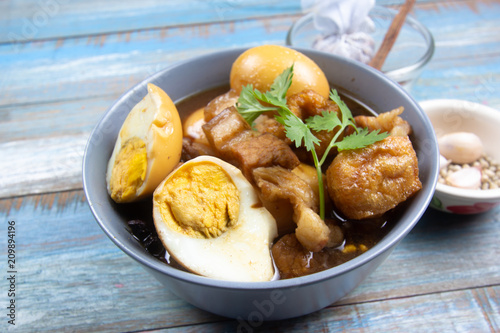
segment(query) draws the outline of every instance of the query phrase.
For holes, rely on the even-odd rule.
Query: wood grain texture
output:
[[[450,98],[466,100],[489,105],[500,109],[500,26],[496,23],[499,16],[500,2],[496,1],[484,1],[482,2],[466,2],[460,3],[452,2],[444,4],[425,4],[421,6],[421,10],[415,11],[415,17],[429,28],[435,40],[436,48],[434,56],[422,74],[412,93],[417,100],[444,98]]]
[[[60,191],[82,187],[82,170],[83,152],[89,135],[84,134],[80,135],[74,135],[53,137],[30,140],[13,141],[0,144],[0,150],[5,158],[0,164],[0,198],[37,193]]]
[[[220,332],[347,332],[429,332],[433,333],[462,332],[497,332],[499,328],[499,317],[494,311],[499,310],[500,304],[497,299],[500,292],[500,287],[489,287],[471,290],[420,296],[410,298],[396,299],[383,302],[375,302],[350,305],[333,306],[322,311],[303,317],[281,322],[260,322],[257,318],[252,321],[226,322],[220,322],[189,327],[156,330],[153,332],[203,332],[207,331]]]
[[[155,1],[151,0],[70,2],[66,0],[0,0],[0,220],[5,231],[4,221],[15,220],[18,268],[17,326],[9,331],[4,317],[0,322],[0,332],[203,332],[210,331],[317,332],[332,331],[367,332],[500,332],[500,207],[483,215],[458,216],[428,210],[414,229],[396,248],[386,261],[356,289],[340,301],[316,313],[291,320],[265,323],[222,318],[197,309],[173,295],[112,243],[95,222],[81,190],[81,160],[88,135],[107,108],[125,91],[148,76],[175,62],[220,49],[269,43],[283,44],[287,30],[300,15],[300,1],[226,0]],[[419,0],[411,14],[430,29],[436,41],[436,53],[411,91],[415,99],[458,98],[500,108],[500,0]],[[7,280],[2,277],[0,303],[5,305]],[[404,0],[377,0],[377,4],[399,6]],[[0,237],[0,254],[6,258],[7,237]]]
[[[4,198],[29,194],[51,192],[82,188],[82,164],[84,150],[90,133],[104,113],[112,104],[114,100],[110,97],[44,104],[37,104],[4,108],[0,113],[1,117],[0,126],[0,151],[2,155],[9,157],[0,161],[0,198]]]
[[[242,21],[167,28],[74,38],[28,42],[15,47],[11,44],[0,44],[0,52],[3,56],[0,69],[3,74],[0,80],[0,86],[4,92],[0,105],[17,105],[105,96],[117,97],[139,81],[174,62],[223,48],[271,43],[283,44],[288,29],[298,16],[288,17],[253,19]],[[477,77],[468,75],[458,76],[457,66],[470,61],[470,68],[475,68],[478,76],[482,73],[491,73],[492,77],[484,79],[489,82],[498,82],[498,69],[489,62],[498,58],[499,46],[498,19],[500,12],[500,4],[475,4],[475,11],[470,11],[470,2],[459,2],[452,6],[419,6],[414,12],[416,17],[426,25],[435,36],[437,47],[436,54],[424,74],[428,74],[430,68],[437,76],[443,70],[451,68],[456,72],[435,78],[432,82],[420,81],[424,87],[431,85],[439,88],[431,91],[441,95],[451,82],[465,86],[476,86]]]
[[[134,32],[127,35],[117,34],[84,38],[70,38],[61,43],[54,40],[27,43],[17,52],[12,50],[10,45],[0,45],[0,53],[4,56],[0,62],[2,98],[0,102],[0,152],[11,157],[12,162],[6,159],[0,160],[0,197],[81,188],[79,172],[81,168],[81,157],[86,136],[105,110],[125,91],[141,80],[174,62],[227,47],[256,45],[263,42],[282,43],[288,28],[293,23],[294,17],[281,17],[276,19],[250,19],[244,21]],[[453,6],[420,4],[413,14],[433,31],[436,41],[435,55],[413,88],[412,93],[417,100],[441,98],[456,98],[486,104],[500,109],[500,27],[497,19],[500,15],[500,3],[477,3],[473,12],[468,1],[453,2]],[[39,144],[61,137],[61,149],[47,149],[46,154],[40,157]],[[36,168],[31,167],[38,157]],[[23,179],[22,174],[30,175]]]
[[[500,281],[499,271],[500,267],[496,258],[500,255],[500,244],[494,240],[500,233],[500,209],[481,215],[453,215],[429,209],[413,230],[405,239],[401,249],[393,252],[388,260],[381,265],[380,269],[384,269],[384,277],[378,277],[378,271],[361,286],[341,302],[354,303],[369,294],[372,299],[385,299],[389,293],[393,297],[401,297],[407,294],[427,294],[447,290],[453,290],[498,285]],[[369,290],[363,289],[369,286]]]
[[[38,40],[55,39],[162,28],[176,26],[242,20],[258,17],[262,18],[300,13],[300,1],[258,0],[211,0],[207,1],[195,0],[181,0],[162,1],[154,0],[130,1],[124,6],[122,1],[114,0],[103,2],[98,1],[72,2],[65,0],[26,0],[22,1],[0,1],[0,12],[9,13],[9,16],[0,21],[0,43],[9,42],[24,42]]]
[[[82,192],[63,192],[55,194],[20,198],[0,201],[0,217],[2,221],[15,220],[17,229],[18,285],[18,319],[15,332],[52,332],[131,331],[143,328],[163,326],[180,326],[195,322],[204,322],[214,317],[191,306],[175,297],[130,258],[124,254],[106,237],[93,218],[91,214]],[[3,255],[6,248],[6,240],[4,236],[0,242]],[[0,331],[4,331],[6,322],[1,321]]]
[[[0,54],[5,55],[0,65],[0,69],[4,74],[0,87],[5,90],[0,105],[19,105],[78,99],[101,96],[119,96],[140,81],[173,63],[214,51],[233,47],[257,45],[264,42],[269,43],[283,44],[288,27],[294,22],[291,17],[210,24],[157,30],[137,31],[127,35],[118,34],[68,39],[61,43],[54,40],[41,42],[26,43],[17,50],[12,49],[11,45],[0,45]]]
[[[0,13],[7,13],[0,21],[0,43],[23,43],[36,40],[61,39],[72,37],[118,33],[142,30],[163,28],[175,26],[242,20],[259,17],[259,18],[301,14],[300,0],[287,1],[269,0],[211,0],[207,1],[197,0],[180,0],[160,1],[156,0],[128,1],[125,7],[122,1],[114,0],[102,2],[95,0],[76,3],[65,0],[5,0],[0,3]],[[377,5],[399,6],[404,0],[376,0]],[[431,2],[448,2],[445,0],[437,1],[429,0],[421,0],[420,3]]]
[[[15,141],[31,140],[41,138],[61,137],[61,136],[89,134],[107,109],[112,105],[115,100],[115,96],[105,96],[107,97],[87,98],[83,100],[75,100],[46,103],[41,103],[25,105],[19,105],[0,108],[0,144]]]
[[[95,222],[81,191],[71,191],[58,193],[0,200],[0,220],[16,220],[19,267],[19,314],[16,332],[39,332],[62,331],[80,332],[101,331],[117,332],[168,328],[187,329],[184,325],[193,325],[192,330],[217,330],[230,331],[240,325],[240,321],[221,318],[196,309],[173,295],[150,276],[134,261],[119,250],[104,234]],[[379,331],[416,331],[423,328],[435,332],[472,331],[485,332],[498,330],[500,326],[500,267],[497,263],[500,255],[500,208],[486,214],[459,217],[430,210],[424,216],[417,226],[398,246],[384,263],[355,290],[337,303],[317,313],[292,320],[266,324],[261,326],[269,331],[279,328],[294,331],[309,329],[313,331],[323,328],[330,330]],[[6,239],[0,238],[0,248],[5,251]]]

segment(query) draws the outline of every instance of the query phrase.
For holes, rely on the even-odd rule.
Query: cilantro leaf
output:
[[[342,126],[342,123],[339,118],[335,112],[323,111],[321,115],[316,115],[307,119],[306,118],[306,123],[312,130],[317,131],[321,131],[326,130],[331,131],[338,126]]]
[[[282,72],[275,80],[267,92],[260,92],[251,85],[244,86],[237,103],[237,109],[246,121],[252,125],[256,118],[264,112],[277,111],[278,115],[274,118],[285,127],[286,136],[298,147],[303,145],[312,154],[318,178],[320,205],[320,216],[323,220],[325,216],[324,190],[322,172],[322,167],[330,150],[335,146],[339,151],[362,148],[388,137],[388,133],[371,132],[367,129],[361,129],[357,127],[351,112],[334,88],[330,93],[330,99],[339,106],[340,116],[335,112],[323,111],[321,115],[317,115],[309,118],[304,121],[298,117],[289,109],[286,99],[286,94],[292,83],[293,73],[293,65]],[[315,146],[322,142],[315,136],[313,132],[326,131],[332,131],[338,129],[331,139],[319,162]],[[336,141],[348,126],[353,127],[355,131],[352,135],[345,137],[340,142]]]
[[[380,133],[380,130],[372,131],[371,132],[366,128],[361,128],[358,133],[354,133],[350,135],[343,138],[344,139],[336,144],[338,151],[349,150],[357,149],[366,147],[374,143],[383,140],[390,135],[386,132]]]
[[[353,119],[352,113],[351,112],[345,103],[340,97],[336,89],[332,89],[330,93],[330,99],[336,103],[339,107],[343,116],[345,115],[347,117],[343,117],[343,122],[345,122],[349,119]]]
[[[345,103],[340,97],[338,94],[337,90],[333,89],[332,89],[330,93],[330,99],[336,103],[338,105],[341,112],[341,118],[342,126],[345,128],[349,126],[350,126],[354,127],[357,132],[357,127],[352,114],[350,110]]]
[[[281,114],[280,112],[280,117],[277,118],[285,127],[287,137],[293,142],[294,142],[296,147],[300,147],[303,143],[307,150],[310,151],[314,149],[314,145],[319,144],[320,140],[315,136],[304,122],[293,114]]]
[[[269,91],[263,93],[258,90],[253,88],[251,84],[243,87],[237,102],[236,107],[238,111],[248,123],[252,125],[256,118],[265,112],[278,110],[280,108],[287,108],[286,101],[286,94],[292,82],[293,74],[293,64],[292,66],[283,71],[273,82]]]
[[[286,103],[286,99],[281,100],[281,99],[275,96],[271,93],[270,92],[262,93],[258,90],[254,90],[254,94],[257,99],[258,100],[267,104],[269,104],[275,107],[274,110],[278,110],[279,108],[283,109],[284,108],[288,108],[287,104]]]
[[[269,93],[273,96],[277,98],[281,101],[286,103],[286,94],[288,90],[291,85],[293,77],[293,65],[286,69],[275,79],[270,87]]]
[[[265,106],[260,103],[255,94],[252,85],[248,85],[243,87],[236,106],[238,111],[242,116],[248,123],[252,124],[259,115],[265,112],[269,111],[273,111],[277,110],[277,107],[271,106]]]

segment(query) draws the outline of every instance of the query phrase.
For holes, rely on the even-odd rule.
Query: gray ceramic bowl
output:
[[[357,99],[377,112],[387,111],[402,105],[405,109],[403,116],[411,123],[413,130],[412,140],[419,159],[420,177],[424,187],[411,200],[390,232],[374,247],[351,261],[319,273],[292,279],[253,283],[230,282],[211,279],[178,270],[163,263],[145,251],[127,229],[125,216],[118,205],[113,204],[106,191],[105,178],[106,166],[122,123],[130,110],[146,93],[146,84],[151,81],[166,91],[174,102],[194,93],[228,83],[231,64],[245,49],[233,49],[207,55],[176,64],[148,78],[123,95],[104,115],[91,134],[85,151],[83,165],[83,186],[90,207],[98,223],[111,240],[122,250],[139,263],[177,296],[202,309],[219,315],[236,318],[249,325],[268,320],[275,320],[295,317],[313,312],[329,305],[343,297],[358,285],[387,258],[393,249],[410,231],[419,220],[429,204],[437,181],[439,158],[436,139],[430,122],[417,103],[397,84],[371,68],[335,56],[308,50],[299,50],[314,60],[324,71],[332,86]]]

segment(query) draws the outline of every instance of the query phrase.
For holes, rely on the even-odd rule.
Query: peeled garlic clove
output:
[[[439,160],[440,165],[440,169],[443,169],[447,167],[451,162],[452,161],[447,159],[442,155],[440,155],[440,162]]]
[[[450,160],[454,163],[463,164],[471,163],[479,159],[483,153],[483,145],[479,137],[473,133],[465,132],[456,132],[447,134],[438,139],[439,148],[441,155]]]
[[[482,174],[480,169],[475,167],[469,168],[464,168],[458,171],[454,172],[450,174],[446,177],[446,183],[451,186],[460,188],[469,189],[479,189],[481,185],[481,180]]]

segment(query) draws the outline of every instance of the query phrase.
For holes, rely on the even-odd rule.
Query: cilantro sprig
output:
[[[388,134],[357,127],[351,112],[334,88],[330,93],[330,99],[338,105],[340,110],[340,117],[334,112],[323,111],[321,115],[317,115],[308,118],[304,121],[293,113],[287,105],[286,94],[292,83],[293,75],[293,65],[281,73],[274,81],[269,91],[263,93],[249,85],[243,87],[236,106],[238,111],[247,122],[252,125],[256,118],[265,112],[274,111],[278,113],[274,118],[285,127],[286,136],[298,147],[303,146],[311,152],[317,173],[319,187],[320,217],[325,219],[325,199],[322,172],[322,167],[330,150],[335,147],[340,151],[362,148],[386,138]],[[315,146],[322,142],[312,132],[330,131],[337,130],[319,161]],[[340,136],[348,126],[354,128],[354,133],[339,140]]]

